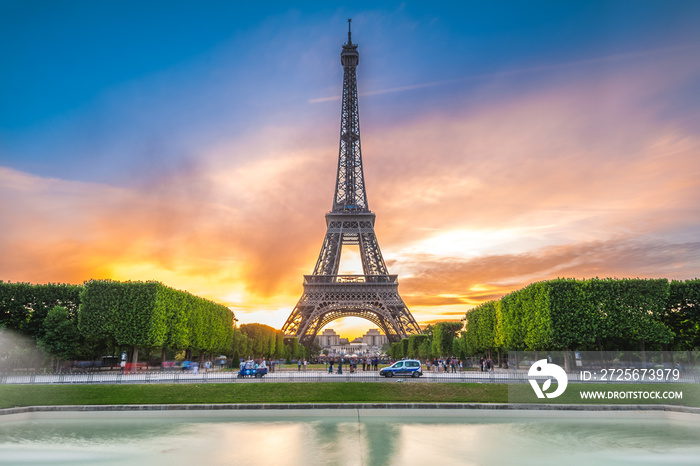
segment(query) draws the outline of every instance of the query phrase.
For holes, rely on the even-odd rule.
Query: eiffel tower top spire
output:
[[[361,151],[357,83],[356,76],[356,68],[359,63],[359,54],[357,50],[357,44],[353,44],[351,40],[351,19],[348,19],[348,42],[342,45],[341,58],[341,64],[344,69],[343,88],[341,112],[340,143],[338,166],[335,191],[332,212],[337,213],[369,212],[369,208],[366,195]]]

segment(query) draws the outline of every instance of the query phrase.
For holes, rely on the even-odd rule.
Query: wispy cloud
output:
[[[700,50],[700,43],[693,43],[626,53],[614,54],[595,57],[581,60],[561,62],[503,70],[487,73],[472,74],[457,78],[440,80],[361,92],[359,93],[359,97],[381,95],[470,82],[485,82],[535,73],[542,73],[549,74],[554,72],[570,70],[602,64],[613,65],[638,59],[666,58],[670,55],[694,53]],[[312,104],[341,101],[342,95],[331,96],[309,99],[308,102]]]

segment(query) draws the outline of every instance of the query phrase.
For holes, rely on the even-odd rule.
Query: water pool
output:
[[[58,412],[3,416],[0,420],[0,464],[25,465],[93,465],[255,465],[259,464],[290,465],[433,465],[451,464],[474,465],[528,465],[559,464],[568,466],[597,464],[614,465],[645,465],[700,464],[700,417],[692,414],[657,412],[574,412],[443,410],[347,410],[233,412],[229,411],[199,412]]]

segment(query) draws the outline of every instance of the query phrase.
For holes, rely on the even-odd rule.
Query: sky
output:
[[[700,274],[700,1],[365,2],[219,2],[0,1],[0,281],[79,283],[92,279],[156,280],[230,306],[240,323],[260,322],[280,329],[302,293],[302,275],[312,273],[325,233],[324,213],[331,209],[338,155],[342,72],[339,57],[349,18],[361,58],[357,69],[363,158],[369,208],[377,214],[375,230],[390,273],[399,275],[399,292],[420,325],[462,318],[469,308],[537,281],[555,278],[624,277],[690,279]],[[343,336],[357,337],[373,325],[358,318],[345,318],[328,325]],[[340,272],[360,273],[358,251],[345,247]]]

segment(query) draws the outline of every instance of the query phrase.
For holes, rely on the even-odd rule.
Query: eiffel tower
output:
[[[375,214],[369,210],[365,188],[361,151],[356,71],[359,61],[357,44],[352,44],[349,18],[348,42],[342,46],[341,61],[344,70],[339,155],[335,191],[332,210],[325,215],[327,230],[319,256],[312,275],[304,275],[303,294],[282,328],[284,334],[298,337],[301,344],[310,345],[318,332],[330,322],[343,317],[354,316],[369,320],[382,330],[391,342],[399,341],[411,334],[421,334],[420,328],[399,294],[397,275],[390,275],[384,262],[374,230]],[[363,269],[363,275],[338,275],[341,253],[343,245],[358,245]]]

